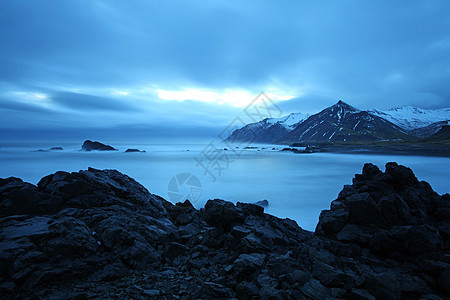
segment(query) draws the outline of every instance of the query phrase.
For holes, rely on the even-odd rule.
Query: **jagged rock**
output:
[[[39,190],[50,195],[64,200],[63,208],[72,207],[82,208],[103,207],[114,205],[118,205],[130,208],[137,207],[145,207],[145,209],[153,212],[153,216],[166,215],[166,211],[163,202],[156,196],[151,194],[141,185],[131,178],[115,170],[98,170],[90,167],[87,171],[73,172],[75,173],[60,172],[47,176],[41,179],[38,184]]]
[[[310,280],[311,280],[311,274],[301,270],[295,270],[287,274],[280,276],[280,279],[284,281],[285,279],[288,283],[292,284],[294,284],[296,283],[300,285],[303,285]]]
[[[323,285],[317,280],[313,279],[312,279],[306,283],[301,289],[303,294],[310,299],[317,299],[317,300],[326,298],[330,295],[330,291]]]
[[[352,289],[352,290],[350,293],[348,298],[354,300],[375,300],[377,299],[366,290],[356,289]]]
[[[257,286],[254,283],[250,282],[241,282],[236,288],[236,296],[240,299],[250,299],[259,295],[259,290]]]
[[[254,204],[238,202],[236,203],[236,207],[240,213],[244,214],[246,216],[254,215],[258,216],[262,216],[264,213],[264,208],[258,205]]]
[[[83,144],[81,150],[86,151],[91,151],[95,150],[102,151],[117,151],[117,149],[116,149],[111,146],[95,141],[86,140]]]
[[[290,152],[295,153],[299,154],[297,153],[302,153],[302,151],[295,148],[283,148],[283,149],[279,151],[281,152]]]
[[[394,274],[388,273],[378,274],[370,275],[367,280],[366,284],[366,288],[369,293],[373,295],[378,299],[401,299],[399,287],[398,282]]]
[[[260,267],[264,264],[265,258],[265,254],[255,253],[249,254],[242,254],[234,261],[233,268],[234,273],[237,280],[241,280],[247,278],[252,278],[252,276],[257,276],[256,272],[258,271]]]
[[[184,245],[179,243],[173,242],[171,242],[168,247],[165,253],[166,257],[167,257],[170,259],[172,259],[179,256],[187,253],[189,249]]]
[[[200,297],[208,299],[227,299],[232,298],[233,293],[231,289],[224,286],[220,284],[208,282],[204,282],[202,288],[199,293],[199,297]]]
[[[216,226],[223,228],[228,231],[235,225],[242,224],[244,220],[243,214],[236,206],[229,202],[222,200],[216,199],[214,200],[208,200],[205,206],[204,211],[204,217],[207,223],[211,225]]]
[[[312,272],[313,277],[317,279],[326,286],[331,287],[348,288],[354,286],[354,279],[350,276],[341,271],[336,270],[335,268],[329,265],[322,262],[318,262],[313,265]]]
[[[381,172],[375,165],[365,164],[362,174],[355,175],[352,186],[346,186],[336,200],[332,202],[330,210],[326,210],[321,213],[315,234],[347,242],[355,243],[381,253],[399,252],[408,255],[416,256],[423,253],[440,250],[443,246],[444,238],[439,231],[445,218],[440,215],[441,207],[445,209],[448,205],[448,201],[436,194],[427,183],[418,181],[411,169],[392,163],[387,163],[385,172]]]
[[[450,267],[448,267],[441,273],[437,279],[437,283],[438,283],[440,287],[450,292]]]
[[[264,213],[264,208],[255,204],[241,203],[234,204],[223,200],[210,200],[201,211],[196,210],[189,201],[173,204],[149,192],[136,181],[117,171],[90,169],[74,173],[60,172],[45,177],[35,186],[16,178],[0,179],[0,293],[5,299],[66,298],[169,298],[318,299],[445,299],[448,292],[450,268],[450,225],[445,214],[450,208],[450,195],[438,196],[427,183],[418,181],[410,169],[390,163],[382,173],[375,165],[365,165],[362,174],[356,174],[352,185],[345,186],[328,210],[322,213],[315,234],[302,230],[295,221],[273,217]]]
[[[62,206],[62,199],[50,195],[42,192],[35,186],[31,184],[23,182],[22,179],[11,177],[6,179],[0,179],[0,192],[1,196],[0,217],[18,214],[28,214],[33,215],[45,213],[50,213]]]

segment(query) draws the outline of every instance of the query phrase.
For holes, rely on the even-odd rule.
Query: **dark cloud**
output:
[[[163,102],[149,96],[150,106],[140,99],[116,99],[106,92],[84,92],[97,90],[137,88],[154,84],[169,90],[187,87],[214,89],[241,88],[257,93],[268,86],[278,85],[298,92],[296,99],[280,104],[288,110],[315,111],[340,99],[362,108],[389,108],[393,106],[412,105],[423,107],[450,107],[450,33],[450,2],[445,0],[357,1],[218,1],[182,0],[156,1],[137,0],[50,1],[5,0],[0,2],[0,81],[21,89],[47,90],[56,104],[69,109],[129,113],[129,122],[135,122],[136,107],[144,107],[154,113],[150,119],[189,121],[188,117],[194,116],[205,124],[216,124],[215,119],[234,118],[235,111],[224,106],[205,105],[193,102]],[[66,92],[68,88],[81,89],[80,94]]]
[[[127,111],[135,111],[140,110],[129,100],[120,100],[115,98],[109,97],[102,97],[89,95],[85,94],[66,92],[54,92],[49,94],[50,96],[52,103],[62,106],[62,107],[85,111],[99,110],[112,111],[118,111],[122,112]]]
[[[43,107],[33,104],[20,102],[12,101],[5,99],[0,98],[0,110],[4,111],[4,113],[8,113],[8,111],[17,111],[26,112],[45,113],[49,113],[51,112],[47,109]]]

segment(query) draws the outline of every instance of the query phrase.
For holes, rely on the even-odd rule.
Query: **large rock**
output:
[[[141,150],[133,148],[130,148],[126,150],[125,153],[135,153],[146,152],[145,150]]]
[[[386,254],[394,252],[415,256],[428,252],[441,250],[445,242],[446,237],[441,234],[443,224],[448,220],[441,212],[449,208],[449,200],[435,193],[427,183],[418,181],[411,169],[392,163],[387,163],[385,172],[381,172],[375,165],[365,164],[362,174],[355,175],[352,186],[345,186],[336,200],[332,202],[330,209],[322,211],[316,230],[316,235],[358,244],[371,249],[377,252]]]
[[[1,196],[0,201],[0,217],[18,214],[25,214],[34,215],[54,212],[60,209],[63,204],[63,200],[59,197],[40,191],[36,186],[25,182],[18,178],[11,177],[6,179],[0,179],[0,192]]]
[[[233,203],[218,199],[210,200],[207,202],[203,211],[206,222],[211,225],[220,227],[224,229],[225,231],[229,231],[234,225],[242,224],[244,220],[244,215],[242,211],[233,204]]]
[[[39,191],[46,193],[51,196],[64,199],[63,207],[74,207],[81,208],[104,207],[114,205],[118,205],[134,209],[134,208],[139,207],[151,212],[153,216],[157,217],[166,214],[163,201],[157,196],[151,194],[141,185],[131,178],[115,170],[98,170],[90,167],[88,170],[70,173],[66,172],[57,172],[41,179],[38,184]]]
[[[83,144],[81,150],[86,151],[90,151],[94,150],[101,151],[114,151],[118,150],[116,149],[111,146],[95,141],[86,140]]]

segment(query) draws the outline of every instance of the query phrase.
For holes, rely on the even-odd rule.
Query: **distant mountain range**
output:
[[[414,136],[424,138],[429,137],[440,131],[444,126],[449,125],[450,125],[450,120],[445,120],[447,121],[441,121],[430,124],[430,125],[411,130],[409,133]]]
[[[277,143],[281,137],[286,135],[297,127],[301,123],[311,116],[309,114],[295,113],[279,118],[267,118],[259,122],[255,123],[251,123],[246,125],[242,128],[234,131],[229,138],[238,141],[253,141],[261,143]]]
[[[226,140],[233,141],[246,141],[260,143],[280,143],[284,144],[297,143],[335,143],[379,141],[392,141],[413,140],[419,138],[427,138],[438,132],[446,125],[450,125],[450,109],[422,109],[408,106],[385,111],[377,110],[360,110],[340,100],[335,104],[314,115],[295,113],[279,118],[268,118],[256,123],[252,123],[234,131]]]
[[[438,109],[424,109],[408,106],[403,107],[391,109],[386,111],[376,110],[369,110],[370,113],[376,115],[385,119],[408,131],[410,131],[427,126],[432,125],[433,123],[450,120],[450,108]]]

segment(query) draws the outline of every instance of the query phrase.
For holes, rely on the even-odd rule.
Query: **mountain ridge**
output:
[[[424,127],[430,125],[434,123],[443,121],[450,120],[450,108],[434,109],[426,109],[410,106],[405,106],[403,107],[393,108],[385,111],[376,109],[368,110],[371,113],[386,119],[400,127],[404,129],[409,131]]]
[[[324,143],[335,142],[356,142],[400,140],[411,140],[418,137],[423,138],[429,137],[440,130],[442,126],[447,125],[450,119],[450,108],[436,109],[423,109],[409,106],[383,111],[374,109],[370,110],[361,110],[350,105],[340,99],[336,104],[332,105],[313,115],[298,113],[292,113],[284,117],[271,119],[267,118],[257,123],[251,123],[233,132],[226,140],[231,141],[241,141],[261,143],[277,143],[286,144],[300,142]],[[300,116],[297,120],[292,116]]]
[[[295,142],[311,142],[315,143],[332,142],[363,141],[369,141],[397,139],[408,139],[407,135],[401,128],[390,122],[382,118],[373,115],[366,111],[360,110],[340,100],[339,102],[311,116],[306,120],[298,125],[294,130],[286,135],[282,140],[290,143]]]

